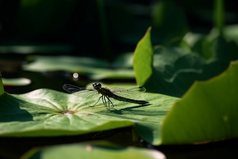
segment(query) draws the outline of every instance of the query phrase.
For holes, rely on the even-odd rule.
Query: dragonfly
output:
[[[114,105],[110,98],[120,101],[121,101],[138,104],[143,105],[145,105],[149,103],[149,102],[142,100],[137,100],[129,98],[132,97],[139,95],[147,90],[143,87],[134,87],[129,89],[117,88],[112,88],[110,89],[106,87],[102,87],[101,83],[97,82],[96,82],[91,85],[94,86],[90,88],[78,87],[74,85],[68,84],[64,84],[63,87],[64,90],[77,96],[79,96],[87,98],[92,98],[100,96],[96,103],[92,106],[95,106],[102,98],[102,101],[105,107],[109,110],[114,107]]]

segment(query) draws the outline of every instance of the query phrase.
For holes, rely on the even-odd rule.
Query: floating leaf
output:
[[[8,79],[6,78],[2,78],[2,80],[4,84],[4,85],[11,86],[23,86],[27,85],[31,83],[31,80],[30,80],[26,78],[12,78]]]
[[[106,130],[130,126],[134,126],[138,134],[145,140],[153,144],[159,144],[161,139],[160,136],[160,124],[172,104],[177,98],[161,95],[148,93],[144,93],[134,98],[148,101],[151,105],[142,106],[135,104],[117,101],[113,101],[116,108],[110,111],[105,108],[102,102],[98,103],[98,105],[91,107],[98,99],[85,98],[79,97],[72,94],[68,94],[46,89],[39,89],[28,93],[20,95],[13,95],[5,93],[0,96],[0,136],[23,137],[57,136],[66,135],[77,135]]]
[[[50,159],[55,158],[59,159],[63,159],[67,158],[74,159],[82,158],[87,159],[97,158],[98,159],[102,158],[102,159],[106,158],[125,159],[129,159],[133,158],[142,159],[146,158],[147,159],[166,159],[165,155],[160,152],[155,150],[151,150],[140,148],[134,148],[132,147],[124,148],[108,144],[105,145],[105,144],[101,146],[97,144],[84,143],[82,144],[75,144],[61,145],[48,147],[40,148],[35,148],[31,150],[22,157],[22,159],[32,159],[36,158],[41,159],[39,158]]]
[[[76,72],[82,75],[86,75],[92,79],[97,80],[106,78],[109,79],[122,79],[120,78],[126,79],[130,79],[134,78],[134,73],[132,69],[125,68],[124,69],[122,64],[121,68],[117,68],[111,69],[109,63],[105,61],[91,58],[81,57],[60,56],[54,57],[56,56],[35,56],[35,61],[26,65],[24,65],[23,69],[29,71],[68,71],[74,73]],[[126,67],[128,67],[128,63],[126,61],[125,63]]]

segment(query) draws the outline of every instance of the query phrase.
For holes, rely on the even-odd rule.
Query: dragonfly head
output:
[[[97,82],[93,83],[94,90],[95,88],[96,90],[101,88],[101,83]]]

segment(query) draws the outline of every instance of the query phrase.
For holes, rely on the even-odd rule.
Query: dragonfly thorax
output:
[[[101,87],[101,83],[97,82],[93,83],[93,85],[94,89],[99,90]]]

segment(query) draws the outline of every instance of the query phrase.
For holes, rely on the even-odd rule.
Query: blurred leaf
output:
[[[9,79],[5,78],[2,78],[3,83],[4,85],[13,86],[22,86],[29,85],[31,82],[32,81],[26,78],[13,78]]]
[[[227,25],[229,26],[225,26],[223,30],[223,34],[225,39],[229,42],[229,48],[231,51],[231,60],[237,60],[238,58],[238,25]],[[214,27],[209,35],[214,37],[219,35],[219,33],[218,29],[215,28]]]
[[[169,0],[165,0],[167,1],[161,1],[154,5],[153,12],[152,10],[153,28],[154,30],[156,35],[161,39],[161,43],[164,44],[166,44],[170,40],[177,37],[181,39],[188,31],[188,27],[184,12],[182,8],[175,4],[175,1]]]
[[[0,49],[0,53],[2,54],[7,53],[11,54],[9,53],[27,54],[38,53],[42,54],[43,53],[48,54],[48,53],[52,54],[53,53],[57,54],[62,53],[69,52],[73,50],[72,46],[68,45],[43,45],[29,44],[30,43],[23,45],[25,44],[19,44],[19,41],[17,44],[9,43],[5,42],[7,43],[1,43]]]
[[[23,69],[29,71],[68,71],[72,73],[79,73],[79,75],[85,75],[94,80],[105,79],[105,78],[110,79],[134,79],[134,73],[132,69],[125,68],[128,66],[123,66],[122,64],[120,68],[118,68],[110,69],[110,67],[109,63],[103,60],[100,60],[91,58],[81,57],[60,56],[54,57],[56,56],[35,56],[35,61],[31,63],[27,64],[23,66]],[[123,64],[128,65],[126,61],[125,63]],[[124,60],[128,60],[126,59],[124,58]]]
[[[96,158],[98,159],[102,158],[102,159],[106,158],[125,159],[130,159],[134,158],[141,159],[166,159],[165,155],[160,152],[156,150],[151,150],[140,148],[134,148],[132,147],[124,148],[108,144],[104,146],[104,145],[85,143],[81,144],[74,144],[62,145],[47,147],[39,148],[35,148],[31,150],[22,157],[22,159],[36,159],[34,158],[41,159],[41,158],[48,159],[56,159],[54,158],[61,159],[69,158],[72,159],[76,159],[80,158],[87,159],[92,159]]]
[[[201,36],[195,43],[192,48],[193,52],[198,53],[200,56],[201,57],[207,61],[215,59],[218,60],[222,60],[228,62],[231,60],[231,55],[232,53],[230,49],[229,43],[225,41],[225,39],[221,36],[215,37],[213,40],[211,36]]]
[[[186,34],[183,39],[185,41],[188,43],[191,49],[191,51],[200,55],[200,57],[207,61],[212,59],[214,55],[214,41],[218,36],[218,34],[209,34],[209,35],[194,33],[190,32]]]
[[[126,53],[121,55],[117,58],[116,59],[112,65],[114,68],[129,68],[129,69],[133,67],[132,61],[133,59],[133,53]]]
[[[182,39],[182,40],[179,38],[175,39],[177,38],[175,38],[169,42],[168,45],[165,46],[170,47],[177,47],[185,50],[186,51],[191,51],[191,50],[190,46],[188,42]]]
[[[204,35],[202,34],[197,34],[192,32],[188,32],[183,38],[183,40],[187,42],[190,47],[193,47],[197,41],[201,39],[202,38],[204,38]]]
[[[212,46],[211,43],[207,37],[204,36],[202,37],[196,41],[196,42],[192,48],[193,52],[198,53],[200,56],[201,57],[205,60],[211,59],[213,55],[213,50],[211,49],[214,49],[210,46]]]
[[[184,40],[188,43],[192,50],[194,52],[200,55],[200,57],[201,57],[206,60],[210,60],[216,56],[216,51],[218,51],[222,50],[220,54],[225,56],[228,57],[230,56],[230,60],[237,60],[238,58],[238,33],[238,28],[235,24],[231,26],[226,26],[223,30],[224,36],[219,36],[219,31],[215,28],[213,28],[211,32],[208,35],[193,33],[190,32],[185,35]],[[220,46],[218,45],[222,45],[222,47]],[[226,41],[223,40],[225,39]],[[218,48],[220,49],[216,49],[217,48]]]
[[[236,121],[238,120],[237,111],[238,113],[238,106],[237,108],[238,100],[237,96],[238,92],[238,87],[237,83],[238,79],[238,61],[234,61],[236,62],[231,62],[230,67],[224,72],[220,75],[213,78],[205,82],[196,82],[188,91],[183,97],[183,98],[175,103],[163,122],[162,131],[162,144],[175,144],[198,143],[204,143],[232,138],[236,138],[238,135],[238,129]]]
[[[106,109],[101,101],[94,107],[89,107],[95,104],[98,99],[96,98],[84,98],[72,94],[68,94],[46,89],[39,89],[28,93],[20,95],[13,95],[5,93],[0,96],[0,136],[23,137],[59,136],[66,135],[76,135],[85,134],[93,132],[101,131],[130,126],[134,126],[139,136],[148,142],[154,144],[159,144],[161,139],[160,136],[160,124],[172,104],[177,98],[156,94],[144,93],[135,97],[135,99],[145,100],[149,102],[151,105],[142,106],[135,104],[113,100],[115,108],[110,111]]]
[[[136,76],[137,83],[146,87],[148,91],[152,92],[156,92],[176,96],[180,96],[184,94],[194,81],[199,80],[206,80],[220,73],[226,69],[231,59],[231,53],[228,44],[222,37],[218,37],[210,43],[210,47],[212,51],[212,57],[206,61],[202,59],[199,55],[178,47],[170,47],[156,46],[153,52],[149,36],[150,32],[147,32],[146,34],[138,44],[134,55],[134,59],[133,63]],[[205,48],[200,51],[202,56]],[[206,57],[211,53],[209,52],[204,55]],[[153,57],[153,68],[152,67],[151,62]],[[146,54],[150,57],[145,57]],[[147,50],[143,49],[147,47]],[[151,72],[152,69],[154,70]]]
[[[237,45],[238,43],[238,26],[236,23],[235,25],[231,25],[225,26],[223,31],[224,35],[224,37],[227,39],[225,40],[231,41],[235,41]],[[211,31],[211,34],[219,34],[216,32],[218,32],[216,28],[212,28],[214,29]]]

